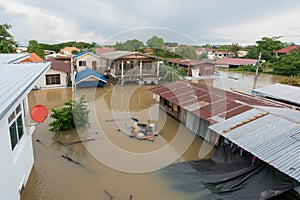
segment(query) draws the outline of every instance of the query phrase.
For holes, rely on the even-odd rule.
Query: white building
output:
[[[41,76],[50,68],[50,62],[36,63],[25,63],[19,64],[12,61],[21,59],[17,54],[8,55],[6,54],[0,54],[0,134],[0,143],[1,149],[0,154],[0,199],[15,200],[20,199],[20,195],[23,188],[24,188],[30,173],[34,161],[32,143],[32,135],[35,128],[30,120],[27,95],[36,84]]]

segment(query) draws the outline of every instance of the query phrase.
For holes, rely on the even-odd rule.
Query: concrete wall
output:
[[[66,88],[67,86],[67,73],[65,73],[65,72],[52,69],[49,69],[43,77],[39,80],[38,86],[40,89],[44,89],[61,88]],[[61,84],[53,85],[46,85],[46,75],[50,75],[53,74],[59,74],[60,76],[60,80]]]
[[[87,67],[91,69],[93,69],[93,64],[92,66],[93,61],[96,61],[96,70],[103,71],[106,69],[106,66],[103,66],[103,62],[102,59],[99,58],[89,54],[88,54],[81,56],[75,60],[75,64],[77,67],[77,71],[79,72],[83,70]],[[82,61],[86,61],[86,66],[79,66],[79,62]]]

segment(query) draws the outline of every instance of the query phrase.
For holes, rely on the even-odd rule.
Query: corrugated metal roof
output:
[[[271,114],[266,114],[264,110],[256,109],[252,109],[248,111],[217,124],[208,127],[212,130],[218,133],[259,158],[269,164],[300,182],[300,124],[283,116]],[[288,116],[293,112],[293,116],[296,116],[300,117],[300,111],[294,110],[288,110]],[[284,114],[284,109],[282,109],[282,113]]]
[[[146,54],[138,52],[122,51],[112,51],[114,52],[105,53],[100,55],[109,60],[114,60],[119,59],[123,57],[134,55],[139,55],[153,58],[157,58],[154,56],[153,56]]]
[[[161,85],[150,90],[159,95],[163,98],[193,113],[197,116],[207,121],[212,122],[211,119],[218,117],[227,119],[251,109],[254,106],[265,106],[280,107],[280,105],[266,101],[252,95],[245,95],[238,93],[231,92],[212,87],[212,86],[194,83],[190,83],[181,81]]]
[[[237,66],[244,65],[253,65],[257,63],[259,61],[255,59],[251,59],[237,58],[229,58],[225,57],[227,58],[222,58],[222,59],[215,62],[215,64],[219,64],[232,65],[239,65]]]
[[[16,63],[26,59],[30,57],[30,54],[26,53],[24,54],[0,54],[0,63]]]
[[[300,87],[293,86],[282,84],[277,83],[272,85],[271,85],[261,88],[252,90],[253,93],[259,96],[267,97],[275,99],[286,102],[291,102],[289,103],[295,104],[300,106]]]
[[[39,63],[32,63],[12,64],[8,64],[0,63],[0,122],[7,113],[17,100],[28,93],[36,83],[39,79],[49,68],[51,63],[49,62],[43,62]]]

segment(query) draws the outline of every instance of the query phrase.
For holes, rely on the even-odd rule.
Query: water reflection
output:
[[[134,164],[137,168],[146,166],[160,168],[164,162],[176,162],[186,160],[199,160],[199,150],[203,141],[185,128],[180,126],[177,121],[158,109],[156,96],[148,90],[150,86],[139,87],[135,85],[121,86],[110,83],[104,88],[77,90],[75,98],[84,94],[89,102],[89,108],[94,111],[90,115],[91,127],[77,130],[72,130],[62,133],[55,134],[49,131],[47,125],[50,119],[37,127],[33,137],[33,142],[35,161],[33,169],[21,199],[109,199],[104,192],[104,188],[120,199],[128,199],[131,193],[134,199],[183,199],[190,196],[168,187],[168,180],[162,180],[159,174],[155,171],[148,173],[127,173],[108,167],[107,163],[100,162],[94,152],[107,156],[113,164],[123,163],[123,165],[132,167],[127,157],[114,158],[114,152],[106,146],[108,141],[121,150],[139,155],[148,154],[164,148],[165,152],[150,158]],[[125,118],[129,116],[133,116],[145,122],[154,122],[161,134],[153,142],[141,141],[130,138],[126,135],[125,130],[119,130],[124,123],[123,119],[109,122],[105,120]],[[45,104],[48,109],[61,107],[65,101],[73,98],[70,89],[32,91],[29,97],[30,107],[36,104]],[[95,139],[90,141],[71,145],[63,145],[71,142],[75,142],[81,139]],[[81,163],[79,165],[64,159],[61,155],[66,155],[76,162]],[[182,147],[184,143],[188,144],[188,149]],[[209,145],[206,149],[212,149]]]
[[[150,153],[165,148],[165,152],[155,156],[153,160],[149,159],[137,164],[136,167],[143,166],[160,167],[161,163],[172,160],[175,162],[187,160],[197,160],[201,158],[208,158],[211,154],[212,147],[197,137],[187,129],[183,127],[174,119],[158,109],[156,96],[148,90],[151,86],[140,87],[133,85],[122,86],[109,83],[105,88],[77,90],[75,98],[85,95],[89,103],[90,115],[91,127],[78,130],[71,130],[64,133],[55,134],[49,131],[47,125],[50,119],[37,127],[33,137],[33,143],[35,162],[29,179],[21,199],[27,200],[42,199],[110,199],[104,192],[104,188],[119,199],[128,199],[132,193],[134,199],[160,199],[169,200],[194,199],[193,194],[171,188],[168,180],[163,180],[159,173],[155,171],[147,173],[128,173],[108,167],[107,163],[103,164],[97,155],[102,155],[113,158],[113,153],[110,148],[106,148],[108,142],[122,150],[140,155]],[[253,85],[254,73],[223,72],[222,77],[200,82],[226,89],[234,88],[244,92],[251,92]],[[129,138],[126,132],[125,119],[135,117],[145,122],[154,122],[160,134],[153,143]],[[48,109],[61,107],[65,101],[72,99],[71,89],[32,91],[29,96],[30,107],[36,104],[45,104]],[[257,87],[271,84],[281,80],[281,76],[260,74],[257,81]],[[121,164],[132,167],[126,157],[119,157],[111,160],[112,164]],[[64,144],[80,140],[95,139],[87,142],[68,145]],[[62,158],[62,155],[67,155],[80,165]],[[239,79],[224,78],[231,76]],[[108,122],[112,119],[121,119]],[[174,156],[179,158],[174,160]]]

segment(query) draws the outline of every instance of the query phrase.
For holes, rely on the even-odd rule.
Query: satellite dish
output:
[[[38,104],[36,105],[31,109],[30,114],[31,118],[36,122],[40,123],[45,121],[45,120],[48,116],[48,112],[47,108],[43,105]]]

